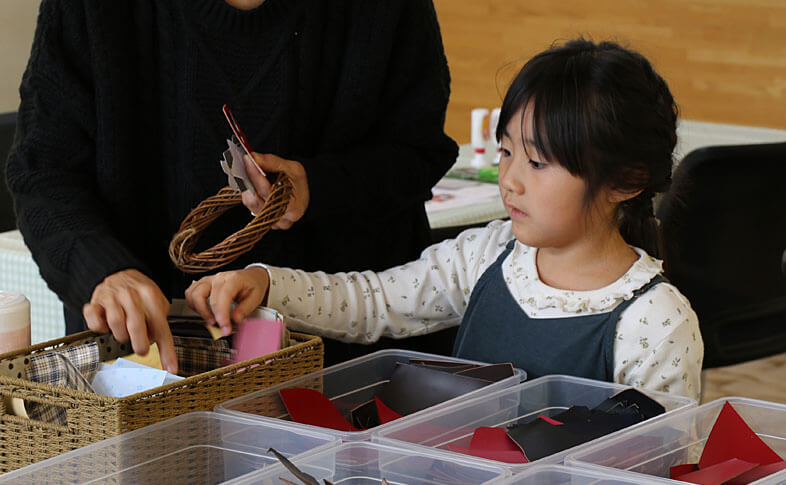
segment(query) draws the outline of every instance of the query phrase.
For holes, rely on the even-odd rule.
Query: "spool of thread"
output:
[[[11,351],[31,346],[30,304],[26,297],[19,293],[8,291],[0,290],[0,354]]]
[[[489,110],[485,108],[476,108],[471,111],[471,143],[474,153],[471,165],[476,168],[480,168],[488,165],[486,158],[486,143],[489,137]]]

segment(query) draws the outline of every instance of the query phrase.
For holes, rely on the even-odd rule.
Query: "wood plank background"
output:
[[[554,42],[583,35],[597,41],[612,39],[634,48],[649,58],[669,84],[685,119],[786,129],[786,0],[567,0],[563,1],[511,0],[434,0],[440,24],[452,78],[452,93],[447,115],[446,132],[460,143],[469,143],[470,111],[473,107],[494,107],[499,105],[510,80],[529,57],[547,48]]]

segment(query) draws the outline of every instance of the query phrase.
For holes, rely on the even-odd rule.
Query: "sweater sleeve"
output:
[[[346,47],[342,82],[333,101],[337,111],[351,105],[361,106],[375,114],[369,125],[355,124],[355,131],[363,133],[352,143],[340,143],[340,135],[332,144],[329,134],[323,145],[328,148],[314,156],[301,159],[307,173],[311,198],[307,218],[358,211],[374,216],[386,216],[429,199],[431,189],[455,161],[458,153],[457,144],[444,133],[445,114],[450,90],[450,79],[435,10],[431,0],[408,0],[404,2],[357,2]],[[390,15],[395,8],[397,15]]]
[[[75,2],[43,0],[30,58],[20,89],[21,101],[17,118],[17,132],[7,165],[7,182],[14,199],[18,225],[43,277],[68,307],[78,309],[91,298],[93,289],[108,275],[126,268],[137,268],[149,274],[148,270],[111,232],[96,182],[96,166],[102,162],[96,159],[96,109],[92,79],[91,52],[86,14]]]

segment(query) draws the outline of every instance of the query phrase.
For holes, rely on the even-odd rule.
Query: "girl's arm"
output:
[[[268,267],[271,282],[267,304],[285,314],[289,327],[312,333],[316,333],[347,342],[371,343],[383,336],[402,338],[434,332],[460,323],[473,287],[483,272],[504,249],[505,243],[512,237],[509,224],[494,221],[485,228],[464,231],[456,240],[448,240],[425,249],[418,260],[377,273],[369,271],[328,274],[321,272],[309,273],[292,269]]]
[[[231,319],[237,323],[260,302],[283,313],[289,328],[325,336],[348,342],[371,343],[383,336],[401,338],[428,333],[459,324],[474,286],[480,276],[503,250],[506,242],[512,237],[509,224],[496,221],[483,228],[464,231],[456,240],[448,240],[425,249],[418,260],[377,273],[370,271],[329,274],[254,264],[245,270],[206,277],[192,285],[187,292],[189,303],[208,321],[217,321],[224,328],[232,301],[238,304]],[[265,277],[259,278],[261,266],[267,271]],[[208,299],[212,308],[204,304]]]
[[[615,371],[615,381],[647,389],[682,395],[700,400],[700,379],[703,357],[703,343],[699,329],[698,318],[685,297],[671,284],[659,284],[641,296],[623,312],[618,325],[614,349]]]

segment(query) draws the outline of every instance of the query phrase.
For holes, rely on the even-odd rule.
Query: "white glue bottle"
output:
[[[493,165],[498,165],[500,160],[500,143],[497,141],[496,134],[501,108],[497,107],[492,110],[490,115],[489,130],[489,151],[492,155]]]
[[[9,291],[0,290],[0,354],[28,347],[31,345],[30,308],[30,304],[26,297],[22,294]]]
[[[488,125],[489,119],[489,110],[485,108],[474,108],[471,113],[471,144],[474,154],[471,162],[471,166],[479,169],[488,166],[488,162],[486,158],[486,144],[489,137]]]

